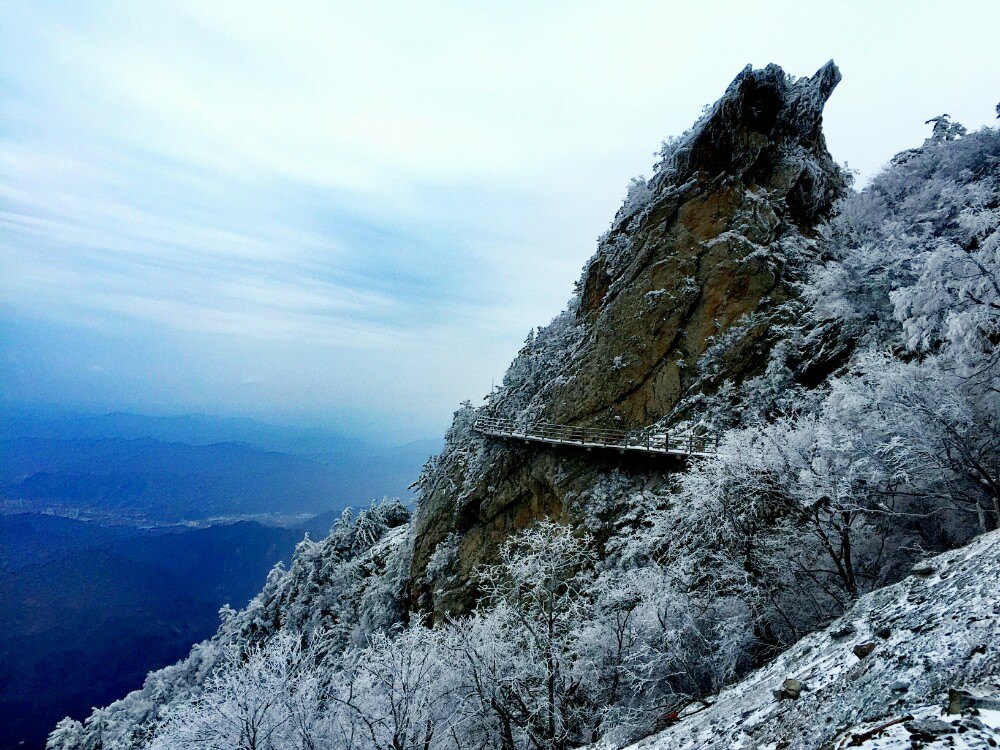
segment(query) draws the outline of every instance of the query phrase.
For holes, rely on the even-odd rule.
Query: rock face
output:
[[[822,107],[841,77],[836,67],[830,62],[811,78],[792,82],[778,66],[742,71],[707,116],[667,152],[644,197],[623,206],[583,275],[579,315],[587,324],[587,335],[565,385],[551,393],[551,416],[558,422],[613,422],[631,427],[649,424],[671,413],[696,377],[696,364],[714,339],[751,314],[767,312],[789,297],[787,265],[811,238],[816,222],[825,217],[843,187],[841,175],[828,154],[821,130]],[[755,372],[768,344],[767,322],[763,319],[729,344],[724,366],[725,375],[737,380]]]
[[[793,79],[777,66],[742,70],[718,102],[683,136],[667,145],[650,181],[636,180],[577,287],[578,298],[515,362],[489,409],[501,416],[631,429],[674,420],[685,413],[684,399],[728,380],[737,383],[759,373],[766,362],[783,304],[793,297],[797,268],[816,253],[818,226],[844,188],[843,177],[827,151],[821,128],[823,106],[841,77],[832,61],[810,78]],[[410,599],[415,609],[438,614],[465,610],[474,598],[468,575],[475,565],[491,558],[509,533],[543,516],[578,521],[587,494],[614,471],[641,487],[661,484],[672,468],[668,460],[627,459],[487,441],[469,430],[473,413],[458,414],[444,453],[422,476],[414,542]]]

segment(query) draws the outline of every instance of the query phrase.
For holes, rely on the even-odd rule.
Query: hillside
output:
[[[632,750],[673,750],[766,747],[821,748],[848,745],[872,748],[946,747],[993,747],[1000,738],[1000,533],[993,532],[965,547],[921,563],[914,576],[861,598],[849,611],[822,631],[802,639],[771,663],[721,693],[708,704],[693,704],[680,712],[673,727],[634,746]],[[961,703],[953,707],[953,691],[979,697],[977,713],[963,719]],[[793,694],[777,701],[774,694],[785,691],[786,680],[794,680]],[[976,707],[976,699],[965,699],[965,711]]]
[[[273,564],[289,559],[302,533],[246,522],[203,529],[144,530],[126,526],[106,527],[58,517],[24,514],[0,518],[0,634],[0,748],[40,747],[50,726],[65,714],[79,714],[140,687],[147,672],[179,659],[197,642],[211,635],[218,626],[218,609],[225,604],[241,607],[259,590]]]
[[[276,748],[567,750],[582,746],[623,747],[660,732],[657,747],[745,742],[745,747],[824,747],[841,732],[897,713],[893,693],[926,719],[947,686],[996,677],[996,534],[1000,521],[1000,132],[989,127],[972,134],[942,115],[923,145],[900,154],[861,192],[830,157],[822,133],[822,109],[841,77],[831,62],[810,77],[797,79],[775,66],[744,70],[689,131],[665,144],[652,179],[635,179],[564,313],[532,335],[484,406],[459,409],[442,452],[421,474],[415,513],[393,502],[340,518],[327,540],[302,542],[289,569],[277,569],[247,609],[228,614],[218,632],[177,665],[149,676],[143,689],[79,722],[64,720],[50,739],[51,750],[101,747],[176,750],[211,742],[226,748],[264,732]],[[478,415],[645,432],[683,424],[716,438],[718,452],[696,460],[579,450],[487,437],[473,426]],[[816,693],[779,701],[772,691],[789,676]],[[859,668],[850,668],[847,646],[875,642]],[[968,704],[963,735],[988,742]],[[234,734],[224,718],[236,715],[248,730]]]

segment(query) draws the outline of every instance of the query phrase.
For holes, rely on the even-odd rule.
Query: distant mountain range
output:
[[[0,439],[29,437],[67,440],[115,438],[125,439],[150,438],[158,441],[202,445],[231,442],[263,450],[302,455],[322,455],[330,457],[340,453],[351,454],[368,451],[372,448],[360,439],[323,429],[293,426],[278,426],[243,417],[220,418],[197,414],[164,416],[152,416],[121,412],[89,414],[38,408],[6,407],[0,419]]]
[[[101,416],[6,416],[0,433],[0,498],[6,511],[44,512],[91,517],[153,522],[204,521],[208,519],[258,517],[282,522],[349,506],[365,505],[386,495],[409,499],[408,486],[416,479],[425,460],[440,448],[440,441],[422,441],[398,447],[374,447],[354,439],[294,428],[273,428],[251,420],[221,420],[217,423],[206,417],[144,417],[120,413]],[[325,449],[319,453],[284,453],[261,446],[279,444],[304,450]],[[226,442],[209,442],[216,438],[227,438]]]
[[[275,427],[248,419],[216,419],[201,416],[155,417],[118,413],[97,416],[5,409],[0,422],[0,750],[40,748],[51,725],[65,715],[81,716],[138,688],[147,672],[178,660],[194,644],[215,632],[221,605],[244,606],[279,560],[287,561],[305,532],[322,538],[346,506],[366,506],[385,495],[409,500],[409,487],[441,441],[424,441],[396,447],[381,447],[321,430]]]

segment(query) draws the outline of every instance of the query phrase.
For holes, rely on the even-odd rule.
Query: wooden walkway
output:
[[[513,420],[491,417],[478,417],[474,424],[474,430],[489,436],[560,445],[615,449],[622,452],[629,451],[690,457],[708,457],[716,454],[718,447],[718,437],[714,435],[698,435],[688,432],[641,433],[594,428],[560,425],[544,422],[537,422],[526,425],[518,424]]]

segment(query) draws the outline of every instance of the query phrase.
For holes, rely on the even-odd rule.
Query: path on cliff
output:
[[[539,422],[520,424],[514,420],[492,417],[479,417],[474,424],[474,430],[489,436],[560,445],[571,445],[592,448],[604,448],[681,456],[690,457],[706,457],[717,454],[719,436],[710,434],[696,434],[690,431],[644,432],[633,432]]]

